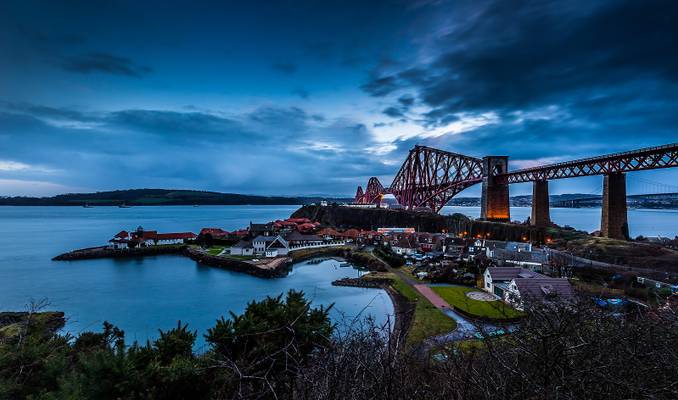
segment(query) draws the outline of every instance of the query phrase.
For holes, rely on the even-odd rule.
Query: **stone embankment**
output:
[[[383,288],[390,285],[393,281],[389,279],[372,279],[350,278],[341,278],[343,279],[336,280],[332,282],[332,285],[337,286],[349,286],[353,287],[374,288]]]
[[[189,247],[185,249],[183,254],[197,262],[204,265],[245,273],[263,278],[276,278],[286,276],[291,268],[292,263],[292,259],[288,257],[271,259],[263,259],[259,261],[241,260],[233,258],[212,255],[198,248]]]
[[[390,298],[394,308],[395,319],[393,332],[398,339],[400,343],[404,343],[412,323],[415,308],[415,304],[411,302],[404,296],[392,287],[393,281],[392,279],[371,278],[367,279],[363,278],[344,278],[333,281],[331,285],[338,286],[384,289]]]
[[[184,245],[163,245],[159,246],[154,246],[126,249],[112,249],[104,246],[81,249],[74,250],[57,256],[52,259],[56,261],[65,261],[91,259],[104,258],[117,258],[132,257],[149,256],[165,254],[181,254],[187,246]]]

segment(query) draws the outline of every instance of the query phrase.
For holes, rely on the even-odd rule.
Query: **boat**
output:
[[[89,205],[90,204],[86,203],[81,207],[86,208],[93,208],[93,206]]]
[[[123,204],[118,205],[118,208],[131,208],[131,206],[124,204],[126,203],[121,203]]]

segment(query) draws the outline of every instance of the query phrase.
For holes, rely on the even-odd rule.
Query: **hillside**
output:
[[[81,206],[85,204],[96,206],[115,206],[123,204],[131,206],[156,205],[295,205],[308,204],[320,201],[320,197],[300,197],[260,196],[203,191],[183,190],[148,189],[133,189],[88,193],[78,193],[64,194],[51,197],[6,197],[0,198],[0,205],[29,206]],[[343,199],[327,199],[341,201]]]

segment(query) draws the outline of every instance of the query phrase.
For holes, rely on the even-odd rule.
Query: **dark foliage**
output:
[[[210,347],[203,355],[190,351],[197,335],[180,323],[151,344],[123,346],[124,332],[107,323],[101,333],[86,333],[75,339],[52,334],[46,336],[40,324],[28,324],[20,336],[0,343],[0,399],[24,399],[349,399],[607,399],[630,398],[677,399],[678,349],[678,317],[669,307],[654,311],[633,310],[622,313],[607,313],[585,303],[572,305],[536,304],[529,306],[529,315],[511,335],[458,344],[424,343],[414,348],[406,347],[387,330],[372,328],[352,330],[349,334],[332,333],[326,309],[312,309],[302,293],[290,292],[285,299],[278,297],[250,303],[244,314],[219,320],[206,336]]]
[[[260,196],[202,191],[184,190],[149,189],[132,189],[126,190],[109,191],[92,193],[77,193],[38,198],[34,197],[0,197],[0,205],[35,206],[39,205],[46,206],[66,206],[70,205],[77,206],[86,204],[107,206],[124,204],[131,205],[239,205],[247,204],[254,205],[291,205],[306,204],[320,201],[322,198],[302,197]]]
[[[381,259],[388,263],[390,267],[396,268],[400,267],[406,263],[404,257],[394,253],[391,249],[383,246],[375,248],[374,253]]]

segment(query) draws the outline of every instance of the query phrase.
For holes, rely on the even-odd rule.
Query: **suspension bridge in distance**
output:
[[[551,207],[560,208],[579,208],[600,205],[602,199],[602,195],[596,196],[578,197],[565,200],[553,201],[549,202]],[[678,192],[671,192],[667,193],[639,194],[625,196],[627,200],[627,205],[632,205],[644,200],[649,201],[663,202],[666,201],[678,201]]]
[[[437,212],[451,199],[466,188],[478,184],[482,184],[481,207],[481,219],[493,221],[510,221],[509,184],[533,182],[531,224],[537,226],[547,226],[551,223],[548,184],[549,180],[599,175],[603,176],[601,235],[621,239],[628,239],[626,172],[678,167],[678,143],[664,145],[522,169],[508,171],[509,156],[486,156],[482,159],[424,146],[415,146],[409,153],[390,186],[384,187],[376,176],[370,178],[365,190],[360,185],[356,193],[355,202],[361,204],[379,204],[384,194],[392,194],[405,209],[413,210],[424,208]]]

